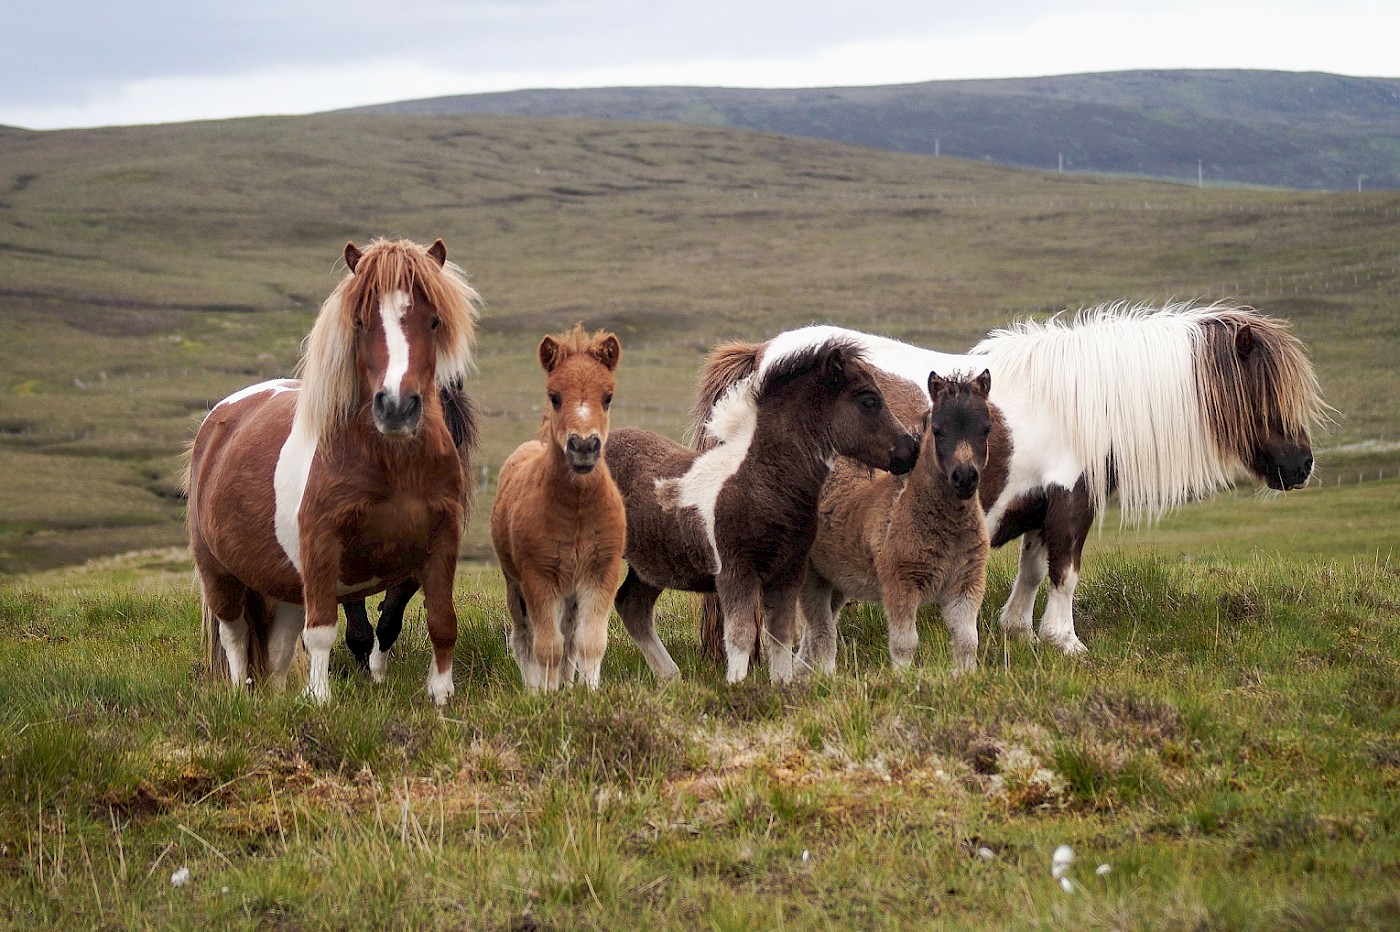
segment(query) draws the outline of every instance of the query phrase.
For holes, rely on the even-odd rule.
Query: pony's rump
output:
[[[687,433],[692,447],[701,451],[713,445],[713,439],[706,436],[705,426],[711,417],[716,404],[734,385],[757,372],[763,344],[740,341],[733,341],[716,346],[708,356],[702,369],[692,409],[692,423]]]

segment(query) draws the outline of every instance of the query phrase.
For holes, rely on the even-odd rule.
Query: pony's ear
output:
[[[928,378],[927,387],[929,396],[931,401],[936,403],[943,391],[947,388],[948,382],[935,371],[930,371]]]
[[[553,336],[544,336],[538,348],[538,357],[541,365],[546,372],[552,372],[557,365],[562,361],[565,354],[562,346]]]
[[[982,373],[975,378],[974,383],[980,393],[984,396],[989,396],[991,385],[991,375],[989,369],[985,369]]]
[[[588,353],[610,370],[615,370],[620,360],[620,342],[614,334],[608,333],[600,339],[595,339],[589,348]]]
[[[1253,350],[1255,345],[1255,339],[1252,330],[1248,325],[1244,325],[1235,333],[1235,350],[1240,359],[1247,359]]]
[[[435,261],[439,268],[443,267],[446,261],[447,256],[447,252],[445,244],[441,238],[437,238],[427,251],[427,254]]]
[[[821,380],[822,384],[834,390],[839,390],[845,387],[847,379],[845,370],[846,360],[842,346],[833,346],[827,353],[822,363],[822,369]]]
[[[362,255],[361,251],[351,241],[346,244],[343,254],[344,259],[349,270],[354,273]]]

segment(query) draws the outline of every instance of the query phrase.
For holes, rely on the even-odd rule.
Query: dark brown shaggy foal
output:
[[[869,367],[842,341],[830,341],[772,368],[761,377],[738,382],[717,404],[707,429],[719,442],[702,454],[646,430],[625,429],[614,432],[604,454],[626,504],[628,573],[615,599],[618,612],[658,679],[676,676],[678,668],[653,631],[653,607],[664,588],[717,593],[724,607],[729,682],[741,681],[747,673],[757,630],[765,631],[773,681],[792,679],[796,605],[808,550],[816,534],[816,502],[836,456],[846,455],[879,469],[905,473],[914,465],[918,445],[889,412]]]
[[[800,604],[806,624],[800,657],[803,668],[831,672],[836,661],[836,617],[846,600],[882,601],[889,626],[889,651],[895,667],[909,667],[918,642],[916,618],[919,607],[937,601],[951,636],[954,673],[975,669],[978,638],[976,623],[985,587],[985,569],[990,547],[978,493],[996,428],[1004,429],[997,411],[988,402],[992,376],[986,371],[974,379],[928,375],[928,396],[933,402],[926,416],[918,465],[905,479],[877,473],[848,460],[839,461],[821,494],[818,536],[811,550]],[[905,383],[922,400],[922,393],[911,383]]]

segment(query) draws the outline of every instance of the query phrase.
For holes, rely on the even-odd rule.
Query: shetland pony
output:
[[[724,607],[729,682],[745,678],[757,631],[764,630],[770,650],[770,677],[775,681],[790,681],[797,598],[809,548],[816,534],[816,499],[837,455],[846,455],[880,469],[904,473],[913,467],[918,445],[889,412],[870,368],[846,341],[835,338],[789,356],[761,376],[735,383],[716,406],[708,426],[719,443],[701,454],[651,432],[630,428],[614,432],[605,455],[626,504],[628,573],[615,599],[618,612],[658,679],[676,676],[678,668],[653,631],[653,607],[664,588],[716,593]]]
[[[380,617],[377,627],[370,623],[364,600],[346,600],[342,603],[346,618],[345,642],[361,670],[368,671],[375,682],[383,682],[387,674],[388,653],[401,632],[404,613],[411,599],[420,590],[417,581],[409,579],[387,591],[379,607]],[[459,379],[453,385],[439,389],[439,396],[448,428],[462,464],[465,480],[463,497],[464,523],[469,519],[472,494],[472,457],[478,443],[476,408]]]
[[[1074,629],[1072,602],[1080,574],[1082,548],[1095,518],[1115,491],[1126,523],[1151,522],[1173,507],[1213,494],[1246,473],[1282,492],[1303,486],[1314,467],[1308,432],[1326,422],[1327,411],[1311,363],[1287,323],[1242,306],[1177,304],[1159,308],[1113,304],[1081,311],[1069,321],[1025,322],[994,331],[967,354],[947,354],[837,327],[817,326],[787,332],[764,344],[749,344],[750,366],[762,371],[832,339],[848,339],[878,368],[914,381],[927,372],[987,367],[996,381],[991,400],[1004,415],[1012,442],[1006,484],[980,493],[992,547],[1022,537],[1019,573],[999,620],[1004,629],[1033,640],[1032,613],[1037,590],[1048,574],[1050,587],[1038,635],[1070,655],[1086,650]],[[723,389],[734,368],[732,363],[701,391],[700,404]],[[713,622],[704,632],[710,646],[719,640]]]
[[[609,410],[615,388],[614,373],[621,357],[617,336],[599,331],[590,339],[579,325],[571,332],[544,338],[538,348],[539,362],[547,374],[546,388],[549,405],[537,439],[520,445],[503,464],[491,517],[491,538],[506,581],[506,601],[512,621],[511,647],[527,689],[551,690],[573,681],[576,672],[592,689],[599,686],[610,608],[621,577],[621,561],[626,538],[624,504],[603,456],[608,443]]]
[[[249,676],[282,685],[300,634],[311,659],[306,693],[319,703],[329,700],[328,657],[336,636],[337,604],[413,581],[423,588],[433,649],[426,691],[440,705],[453,694],[452,656],[457,626],[451,591],[463,518],[463,469],[442,409],[439,390],[460,380],[470,362],[477,297],[438,239],[429,249],[407,241],[375,240],[362,252],[351,243],[343,250],[348,272],[324,303],[304,347],[299,379],[253,385],[223,400],[205,417],[192,445],[187,481],[190,545],[202,586],[205,637],[211,671],[241,685]]]
[[[841,459],[820,494],[818,533],[811,550],[800,603],[806,624],[799,656],[803,668],[831,672],[836,661],[836,617],[846,600],[883,601],[889,632],[889,651],[895,667],[909,667],[918,642],[916,615],[920,606],[937,601],[950,634],[955,674],[975,669],[978,638],[976,623],[983,596],[989,544],[977,491],[997,434],[1005,433],[998,412],[988,403],[991,375],[985,371],[975,379],[928,375],[927,392],[932,404],[923,418],[922,443],[916,467],[904,480]],[[920,409],[926,405],[922,390],[914,383],[905,383]]]

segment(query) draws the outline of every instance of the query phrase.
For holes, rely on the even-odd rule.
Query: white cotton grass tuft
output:
[[[1052,877],[1058,880],[1064,877],[1074,860],[1074,852],[1070,846],[1062,844],[1055,849],[1052,856],[1051,869]]]
[[[178,887],[182,887],[188,884],[192,878],[192,873],[188,867],[181,867],[172,873],[170,880],[172,886]]]
[[[980,858],[987,861],[993,860],[996,856],[994,851],[990,848],[985,846],[978,849],[977,853]]]
[[[1104,862],[1097,867],[1095,873],[1099,876],[1104,876],[1110,873],[1112,869],[1110,865]]]

